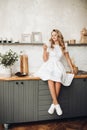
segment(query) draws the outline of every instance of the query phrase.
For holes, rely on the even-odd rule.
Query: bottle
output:
[[[26,75],[27,76],[29,72],[28,65],[28,56],[25,54],[24,53],[22,50],[20,53],[20,71],[22,75]]]

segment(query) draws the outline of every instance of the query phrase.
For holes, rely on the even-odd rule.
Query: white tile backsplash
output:
[[[8,50],[10,49],[8,48],[10,48],[15,51],[20,55],[20,51],[23,51],[24,49],[25,54],[29,55],[28,56],[29,72],[32,73],[38,70],[43,63],[43,61],[42,57],[43,51],[42,46],[34,45],[36,46],[32,45],[13,45],[9,46],[7,45],[2,47],[2,45],[0,45],[0,51],[1,53],[3,48],[4,52]],[[77,67],[81,70],[83,70],[87,71],[87,46],[83,47],[84,46],[69,46],[68,49],[71,59],[73,60],[76,66],[79,66]],[[12,69],[13,74],[14,73],[18,71],[20,71],[20,60],[17,62],[16,62]],[[65,60],[64,58],[63,62],[67,70],[70,70],[68,66],[65,61]]]

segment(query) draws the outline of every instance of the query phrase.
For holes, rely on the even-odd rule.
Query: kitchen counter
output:
[[[1,77],[0,78],[0,123],[5,124],[7,128],[7,126],[12,123],[31,122],[48,120],[52,120],[57,119],[57,120],[67,118],[73,118],[87,116],[87,103],[85,100],[87,96],[87,74],[78,73],[78,75],[75,75],[74,79],[72,83],[69,87],[62,86],[61,89],[59,97],[59,101],[63,110],[63,115],[59,116],[57,116],[55,112],[53,115],[49,115],[47,111],[48,111],[49,105],[50,105],[52,101],[48,86],[48,83],[43,81],[38,77],[28,76],[21,77],[13,76],[9,78]]]
[[[29,76],[17,77],[19,76],[13,76],[9,78],[4,77],[0,77],[0,80],[40,80],[40,78],[39,77]],[[80,75],[75,75],[74,78],[87,78],[87,74],[78,74]]]

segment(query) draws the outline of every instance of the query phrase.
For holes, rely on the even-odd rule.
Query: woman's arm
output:
[[[75,74],[77,74],[78,70],[78,67],[77,67],[73,64],[69,54],[69,52],[64,49],[63,52],[68,64],[69,64],[70,69],[71,67],[71,72]]]
[[[49,57],[49,53],[47,51],[47,45],[43,45],[43,60],[46,61],[47,61]]]
[[[68,52],[64,52],[64,55],[67,61],[67,64],[68,62],[70,69],[71,67],[71,71],[73,74],[73,64],[70,57]]]

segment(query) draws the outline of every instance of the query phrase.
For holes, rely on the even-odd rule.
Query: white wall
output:
[[[38,32],[42,32],[42,34],[43,42],[48,41],[50,37],[50,33],[53,28],[57,28],[58,29],[63,33],[65,40],[76,39],[77,42],[79,42],[80,38],[80,32],[83,27],[86,27],[87,29],[87,0],[0,0],[0,37],[2,37],[4,39],[6,36],[9,40],[10,37],[12,37],[13,41],[20,41],[21,39],[21,34],[24,33]],[[40,46],[22,46],[24,47],[17,46],[11,47],[13,46],[10,47],[19,52],[19,51],[24,49],[29,56],[29,67],[30,71],[34,71],[37,70],[42,63],[42,58],[41,60],[42,52],[42,47]],[[69,47],[69,49],[71,57],[73,57],[77,66],[81,69],[87,70],[87,47]],[[0,50],[3,51],[2,49],[3,47],[0,46]],[[4,51],[5,50],[8,48],[6,47],[4,47]]]

